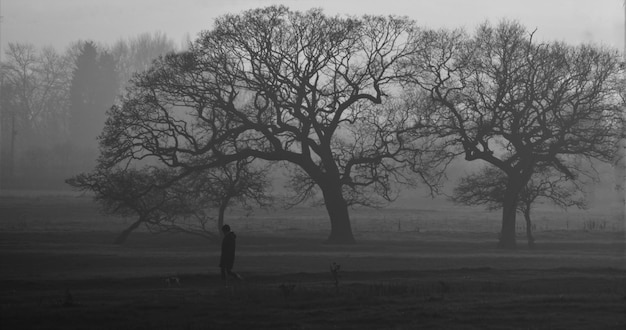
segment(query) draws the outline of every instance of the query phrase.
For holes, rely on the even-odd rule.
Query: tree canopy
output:
[[[495,26],[485,23],[471,36],[461,30],[429,31],[423,34],[420,42],[422,49],[406,63],[407,74],[420,91],[428,97],[419,104],[421,116],[418,126],[447,141],[449,149],[464,155],[467,161],[483,160],[501,170],[507,177],[506,189],[503,194],[503,218],[500,246],[515,247],[515,214],[520,192],[538,169],[548,167],[573,180],[590,168],[584,165],[594,159],[609,162],[614,156],[622,125],[619,78],[623,72],[618,52],[591,45],[570,46],[560,42],[536,42],[534,35],[517,22],[504,21]]]
[[[517,210],[523,214],[526,221],[526,229],[529,248],[534,245],[534,239],[532,234],[531,215],[532,210],[539,200],[544,200],[562,208],[575,207],[583,209],[587,206],[585,193],[580,182],[571,180],[549,167],[545,167],[536,170],[531,178],[521,190],[518,197]],[[504,198],[507,187],[508,179],[505,173],[492,165],[488,165],[478,172],[466,176],[460,179],[458,185],[454,188],[451,200],[457,203],[468,205],[483,205],[489,210],[497,210],[502,208],[505,201]]]
[[[163,55],[175,51],[176,47],[174,41],[161,32],[144,33],[126,40],[121,39],[114,43],[110,48],[110,52],[115,60],[118,79],[118,83],[123,92],[129,81],[136,73],[145,71],[149,68],[154,60]]]
[[[141,168],[113,169],[98,168],[90,173],[83,173],[68,179],[67,183],[76,188],[94,193],[94,200],[101,205],[103,213],[124,217],[136,218],[116,239],[117,244],[124,243],[132,231],[143,225],[153,232],[180,232],[197,235],[210,239],[216,237],[223,223],[227,208],[235,204],[248,208],[253,204],[263,207],[270,205],[271,197],[267,196],[269,184],[266,174],[266,168],[253,167],[244,160],[216,168],[212,168],[189,175],[181,175],[180,171],[170,168],[147,166]],[[211,213],[217,209],[217,222],[213,221],[216,215]]]
[[[359,16],[326,16],[321,10],[293,11],[283,6],[272,6],[219,17],[211,30],[204,31],[186,51],[159,57],[146,72],[134,76],[120,104],[111,108],[102,136],[98,169],[112,171],[138,168],[144,162],[176,171],[179,179],[238,162],[253,163],[258,160],[288,165],[296,203],[320,193],[331,221],[330,242],[354,242],[348,209],[349,205],[377,205],[395,199],[398,184],[426,183],[434,192],[451,157],[463,155],[467,161],[483,160],[499,169],[506,176],[500,247],[515,247],[515,217],[521,192],[537,172],[549,170],[571,181],[589,173],[591,161],[613,161],[623,124],[620,76],[624,73],[618,52],[593,45],[570,46],[561,42],[540,42],[519,23],[504,21],[494,26],[485,22],[471,35],[461,30],[427,30],[418,28],[415,22],[405,17]]]
[[[42,146],[49,146],[66,138],[66,111],[68,104],[68,92],[70,84],[71,60],[67,55],[60,54],[51,48],[36,49],[33,45],[21,43],[9,43],[4,60],[0,65],[0,182],[4,187],[18,186],[33,177],[37,180],[45,165],[51,167],[59,164],[52,159],[40,156]]]
[[[393,200],[394,183],[414,183],[414,176],[406,175],[409,170],[419,173],[421,178],[436,183],[437,173],[427,172],[446,160],[443,148],[426,155],[420,147],[433,141],[409,133],[413,123],[411,108],[396,101],[404,78],[396,65],[415,50],[417,30],[414,22],[406,18],[373,16],[353,17],[328,17],[319,10],[296,12],[282,6],[273,6],[218,18],[213,29],[202,33],[188,51],[163,57],[144,74],[137,76],[120,106],[112,108],[102,138],[101,164],[106,167],[125,166],[146,159],[154,159],[163,165],[190,173],[244,159],[259,159],[293,165],[297,174],[305,174],[295,187],[300,197],[308,197],[316,191],[321,192],[331,223],[330,242],[353,242],[348,210],[350,204],[373,204],[377,195],[382,200]]]
[[[93,42],[83,42],[75,62],[75,68],[72,75],[71,86],[69,93],[69,113],[70,117],[69,124],[70,138],[74,144],[82,146],[95,148],[97,144],[96,138],[102,130],[107,109],[114,104],[118,89],[117,75],[113,58],[108,52],[98,52],[97,48]]]

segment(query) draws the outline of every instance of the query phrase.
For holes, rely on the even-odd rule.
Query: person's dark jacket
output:
[[[225,235],[222,241],[221,254],[220,263],[219,267],[225,268],[232,269],[233,267],[235,255],[236,237],[235,232],[230,232]]]

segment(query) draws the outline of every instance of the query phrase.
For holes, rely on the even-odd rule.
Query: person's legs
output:
[[[226,276],[227,272],[230,273],[230,269],[229,271],[226,267],[221,267],[221,278],[222,280],[226,280]]]
[[[240,275],[232,271],[232,268],[227,268],[226,270],[229,276],[230,276],[236,279],[240,280],[243,278]]]

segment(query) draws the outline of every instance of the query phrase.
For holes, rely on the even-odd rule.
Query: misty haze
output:
[[[0,3],[0,245],[1,322],[6,329],[459,329],[626,329],[626,86],[625,23],[611,35],[582,21],[578,36],[562,32],[571,18],[545,19],[529,10],[482,1],[486,11],[471,10],[461,22],[434,22],[424,13],[458,19],[468,4],[454,1],[440,5],[393,3],[383,9],[381,4],[292,2],[182,3],[177,9],[158,2],[140,21],[136,4],[71,4],[61,0],[51,11],[97,12],[121,21],[102,38],[80,36],[66,44],[38,44],[18,27],[37,16],[44,7]],[[162,26],[132,35],[137,25],[163,13],[172,10]],[[98,35],[99,19],[76,21],[73,29]],[[626,2],[614,1],[607,5],[626,16]],[[199,29],[195,19],[201,9],[209,11]],[[180,8],[187,8],[188,19],[177,19]],[[591,18],[601,11],[582,7]],[[545,6],[545,13],[557,15],[556,8]]]

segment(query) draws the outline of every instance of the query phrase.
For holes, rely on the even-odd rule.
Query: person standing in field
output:
[[[235,233],[231,231],[230,225],[225,225],[222,227],[223,237],[221,248],[221,255],[219,267],[221,268],[221,277],[223,280],[227,279],[227,276],[233,277],[236,279],[242,279],[241,276],[234,272],[232,270],[234,264],[236,243],[236,237]]]

